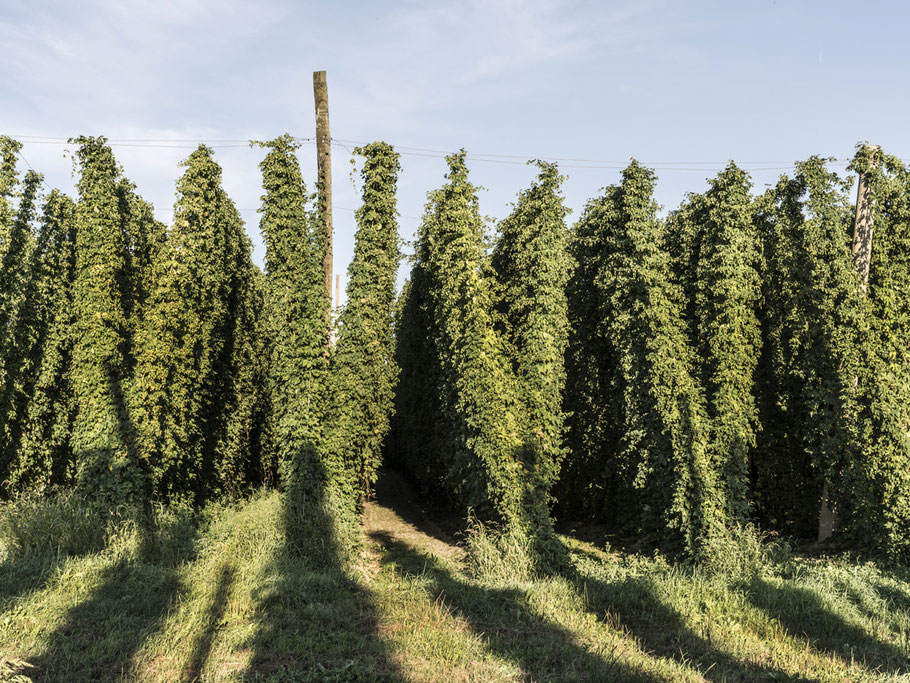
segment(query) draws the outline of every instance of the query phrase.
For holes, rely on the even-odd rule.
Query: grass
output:
[[[748,681],[759,680],[893,681],[910,679],[910,585],[904,577],[844,558],[814,559],[767,553],[748,545],[743,559],[708,570],[673,565],[661,557],[614,551],[602,544],[562,535],[571,565],[559,574],[533,577],[519,571],[484,580],[468,569],[463,552],[398,490],[384,501],[381,488],[379,502],[368,505],[364,519],[365,541],[357,553],[321,540],[318,548],[288,542],[287,517],[280,494],[266,491],[241,502],[213,504],[203,511],[161,510],[139,520],[127,514],[99,517],[74,500],[25,501],[0,509],[0,680],[49,681],[139,680],[152,681],[315,680],[511,681],[516,680]]]

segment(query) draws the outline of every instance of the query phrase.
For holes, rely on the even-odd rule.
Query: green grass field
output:
[[[474,578],[461,549],[410,498],[408,488],[388,474],[387,483],[365,510],[363,547],[335,549],[335,561],[312,561],[306,545],[287,544],[281,495],[271,491],[234,504],[214,504],[199,512],[162,511],[146,522],[112,516],[105,526],[91,513],[65,501],[8,504],[0,514],[0,680],[66,681],[379,680],[458,681],[562,680],[721,681],[783,680],[878,681],[910,680],[910,582],[873,566],[842,559],[754,556],[720,558],[714,571],[672,565],[661,557],[614,551],[602,544],[564,535],[572,566],[560,575],[528,579],[517,567],[514,578],[492,581]]]

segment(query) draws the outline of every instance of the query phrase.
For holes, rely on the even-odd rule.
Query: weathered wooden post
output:
[[[337,316],[340,309],[340,274],[336,274],[335,279],[335,312]]]
[[[860,171],[859,175],[852,250],[857,271],[860,277],[860,287],[863,294],[867,291],[872,251],[873,227],[872,215],[875,199],[874,190],[868,181],[867,174]],[[867,144],[864,149],[873,152],[880,150],[879,146]],[[873,166],[877,164],[876,156],[872,154]]]
[[[324,265],[326,297],[328,302],[328,318],[331,322],[332,296],[333,246],[332,198],[331,149],[326,71],[315,71],[313,75],[316,127],[317,175],[319,187],[319,200],[322,212],[325,234],[325,250]]]

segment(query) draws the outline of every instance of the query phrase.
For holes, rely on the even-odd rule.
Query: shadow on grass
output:
[[[0,563],[0,615],[23,599],[47,586],[57,572],[74,560],[103,551],[109,540],[108,526],[115,524],[115,517],[105,508],[100,507],[81,495],[68,492],[59,491],[49,496],[24,498],[9,504],[1,511],[0,528],[8,555]]]
[[[196,526],[186,521],[166,530],[142,529],[138,550],[129,556],[118,559],[102,571],[97,586],[88,597],[67,612],[61,625],[46,638],[42,653],[29,661],[35,668],[32,676],[35,681],[95,681],[120,680],[130,675],[134,656],[148,638],[159,630],[169,610],[174,604],[181,586],[177,570],[179,562],[192,559],[196,545]]]
[[[557,519],[554,523],[555,530],[559,533],[590,544],[608,553],[627,554],[647,554],[653,551],[658,545],[651,540],[638,536],[619,533],[616,530],[617,525],[600,524],[582,520],[567,520]],[[580,552],[581,548],[573,548],[571,552]]]
[[[897,636],[901,643],[897,648],[903,647],[910,657],[910,595],[900,586],[905,586],[906,582],[895,585],[884,577],[856,576],[852,575],[836,576],[832,586],[826,588],[844,599],[865,618],[890,631],[892,635],[891,643],[886,647],[895,647],[893,641]]]
[[[910,672],[910,653],[881,642],[856,625],[851,624],[825,606],[824,601],[814,590],[790,584],[776,585],[757,576],[743,588],[752,604],[761,610],[771,619],[779,622],[792,635],[804,638],[815,650],[835,656],[846,663],[857,662],[871,669],[890,674],[905,674]]]
[[[445,544],[454,544],[457,536],[463,535],[466,524],[465,518],[456,515],[442,508],[426,511],[422,505],[426,502],[418,499],[411,484],[401,472],[380,468],[374,487],[374,498],[377,503],[392,508],[401,519],[423,533]],[[429,518],[432,513],[433,519]]]
[[[101,586],[84,602],[70,610],[63,625],[48,637],[43,654],[30,661],[36,668],[35,680],[54,681],[118,680],[129,670],[131,658],[148,636],[155,631],[178,588],[176,578],[155,568],[123,562],[118,562],[104,572]]]
[[[187,679],[191,681],[199,680],[211,653],[212,646],[215,638],[217,629],[224,615],[228,597],[234,578],[235,569],[229,565],[223,565],[219,573],[214,594],[208,610],[205,631],[198,637],[188,669]]]
[[[525,592],[515,588],[494,588],[478,586],[460,578],[443,566],[435,557],[422,553],[380,531],[370,536],[385,549],[382,562],[392,566],[401,577],[417,576],[429,583],[429,589],[435,600],[443,602],[456,615],[466,620],[474,632],[482,636],[489,651],[518,665],[529,680],[656,681],[661,679],[646,672],[634,669],[623,663],[591,653],[578,643],[577,634],[550,622],[535,613]]]
[[[182,562],[194,559],[198,550],[198,527],[194,513],[188,510],[156,520],[149,503],[144,465],[137,455],[136,429],[120,385],[109,370],[108,391],[111,404],[118,413],[119,443],[126,446],[129,460],[136,463],[133,469],[120,469],[122,479],[114,481],[131,494],[119,508],[115,508],[110,497],[95,491],[95,503],[88,503],[86,516],[95,515],[95,522],[105,542],[121,543],[118,535],[137,534],[136,547],[108,548],[110,552],[119,553],[100,574],[97,587],[85,599],[68,610],[61,625],[46,637],[42,652],[28,662],[36,668],[32,676],[35,681],[93,681],[122,680],[130,675],[134,656],[149,637],[159,630],[181,587],[177,569]],[[85,457],[88,463],[104,463],[111,455],[111,448],[105,448]],[[117,518],[119,528],[113,539],[108,536],[107,528],[112,516]]]
[[[886,601],[895,611],[900,611],[910,616],[910,591],[882,580],[874,582],[874,589],[879,597]],[[900,581],[903,585],[907,585],[907,577],[892,578],[893,581]]]
[[[759,662],[742,661],[721,649],[705,637],[692,630],[678,612],[661,599],[651,578],[646,576],[629,577],[615,582],[607,582],[575,573],[571,576],[581,595],[585,597],[590,610],[600,620],[615,628],[623,629],[640,642],[642,649],[652,654],[673,659],[697,670],[708,681],[750,681],[760,679],[790,679],[787,673]]]
[[[283,496],[284,543],[265,571],[266,589],[257,598],[257,617],[259,628],[250,645],[253,655],[243,680],[312,681],[403,680],[403,676],[389,656],[388,646],[379,635],[376,609],[367,591],[347,573],[354,537],[344,538],[343,514],[326,491],[311,491],[309,497],[286,492]]]
[[[0,562],[0,617],[15,606],[22,600],[45,587],[55,572],[66,561],[67,556],[31,553]]]

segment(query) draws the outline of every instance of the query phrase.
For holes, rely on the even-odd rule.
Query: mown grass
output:
[[[202,511],[162,510],[137,516],[126,511],[101,517],[74,499],[22,502],[0,509],[0,680],[66,681],[379,680],[462,681],[533,680],[747,681],[764,680],[894,681],[910,678],[910,584],[903,577],[842,558],[824,560],[763,555],[747,549],[748,562],[727,562],[710,570],[676,566],[657,556],[623,553],[566,535],[569,568],[557,574],[530,578],[525,570],[485,580],[468,571],[459,552],[440,552],[445,543],[413,527],[414,514],[396,516],[393,501],[369,524],[362,549],[313,547],[290,537],[281,495],[265,491],[243,502],[214,504]]]

